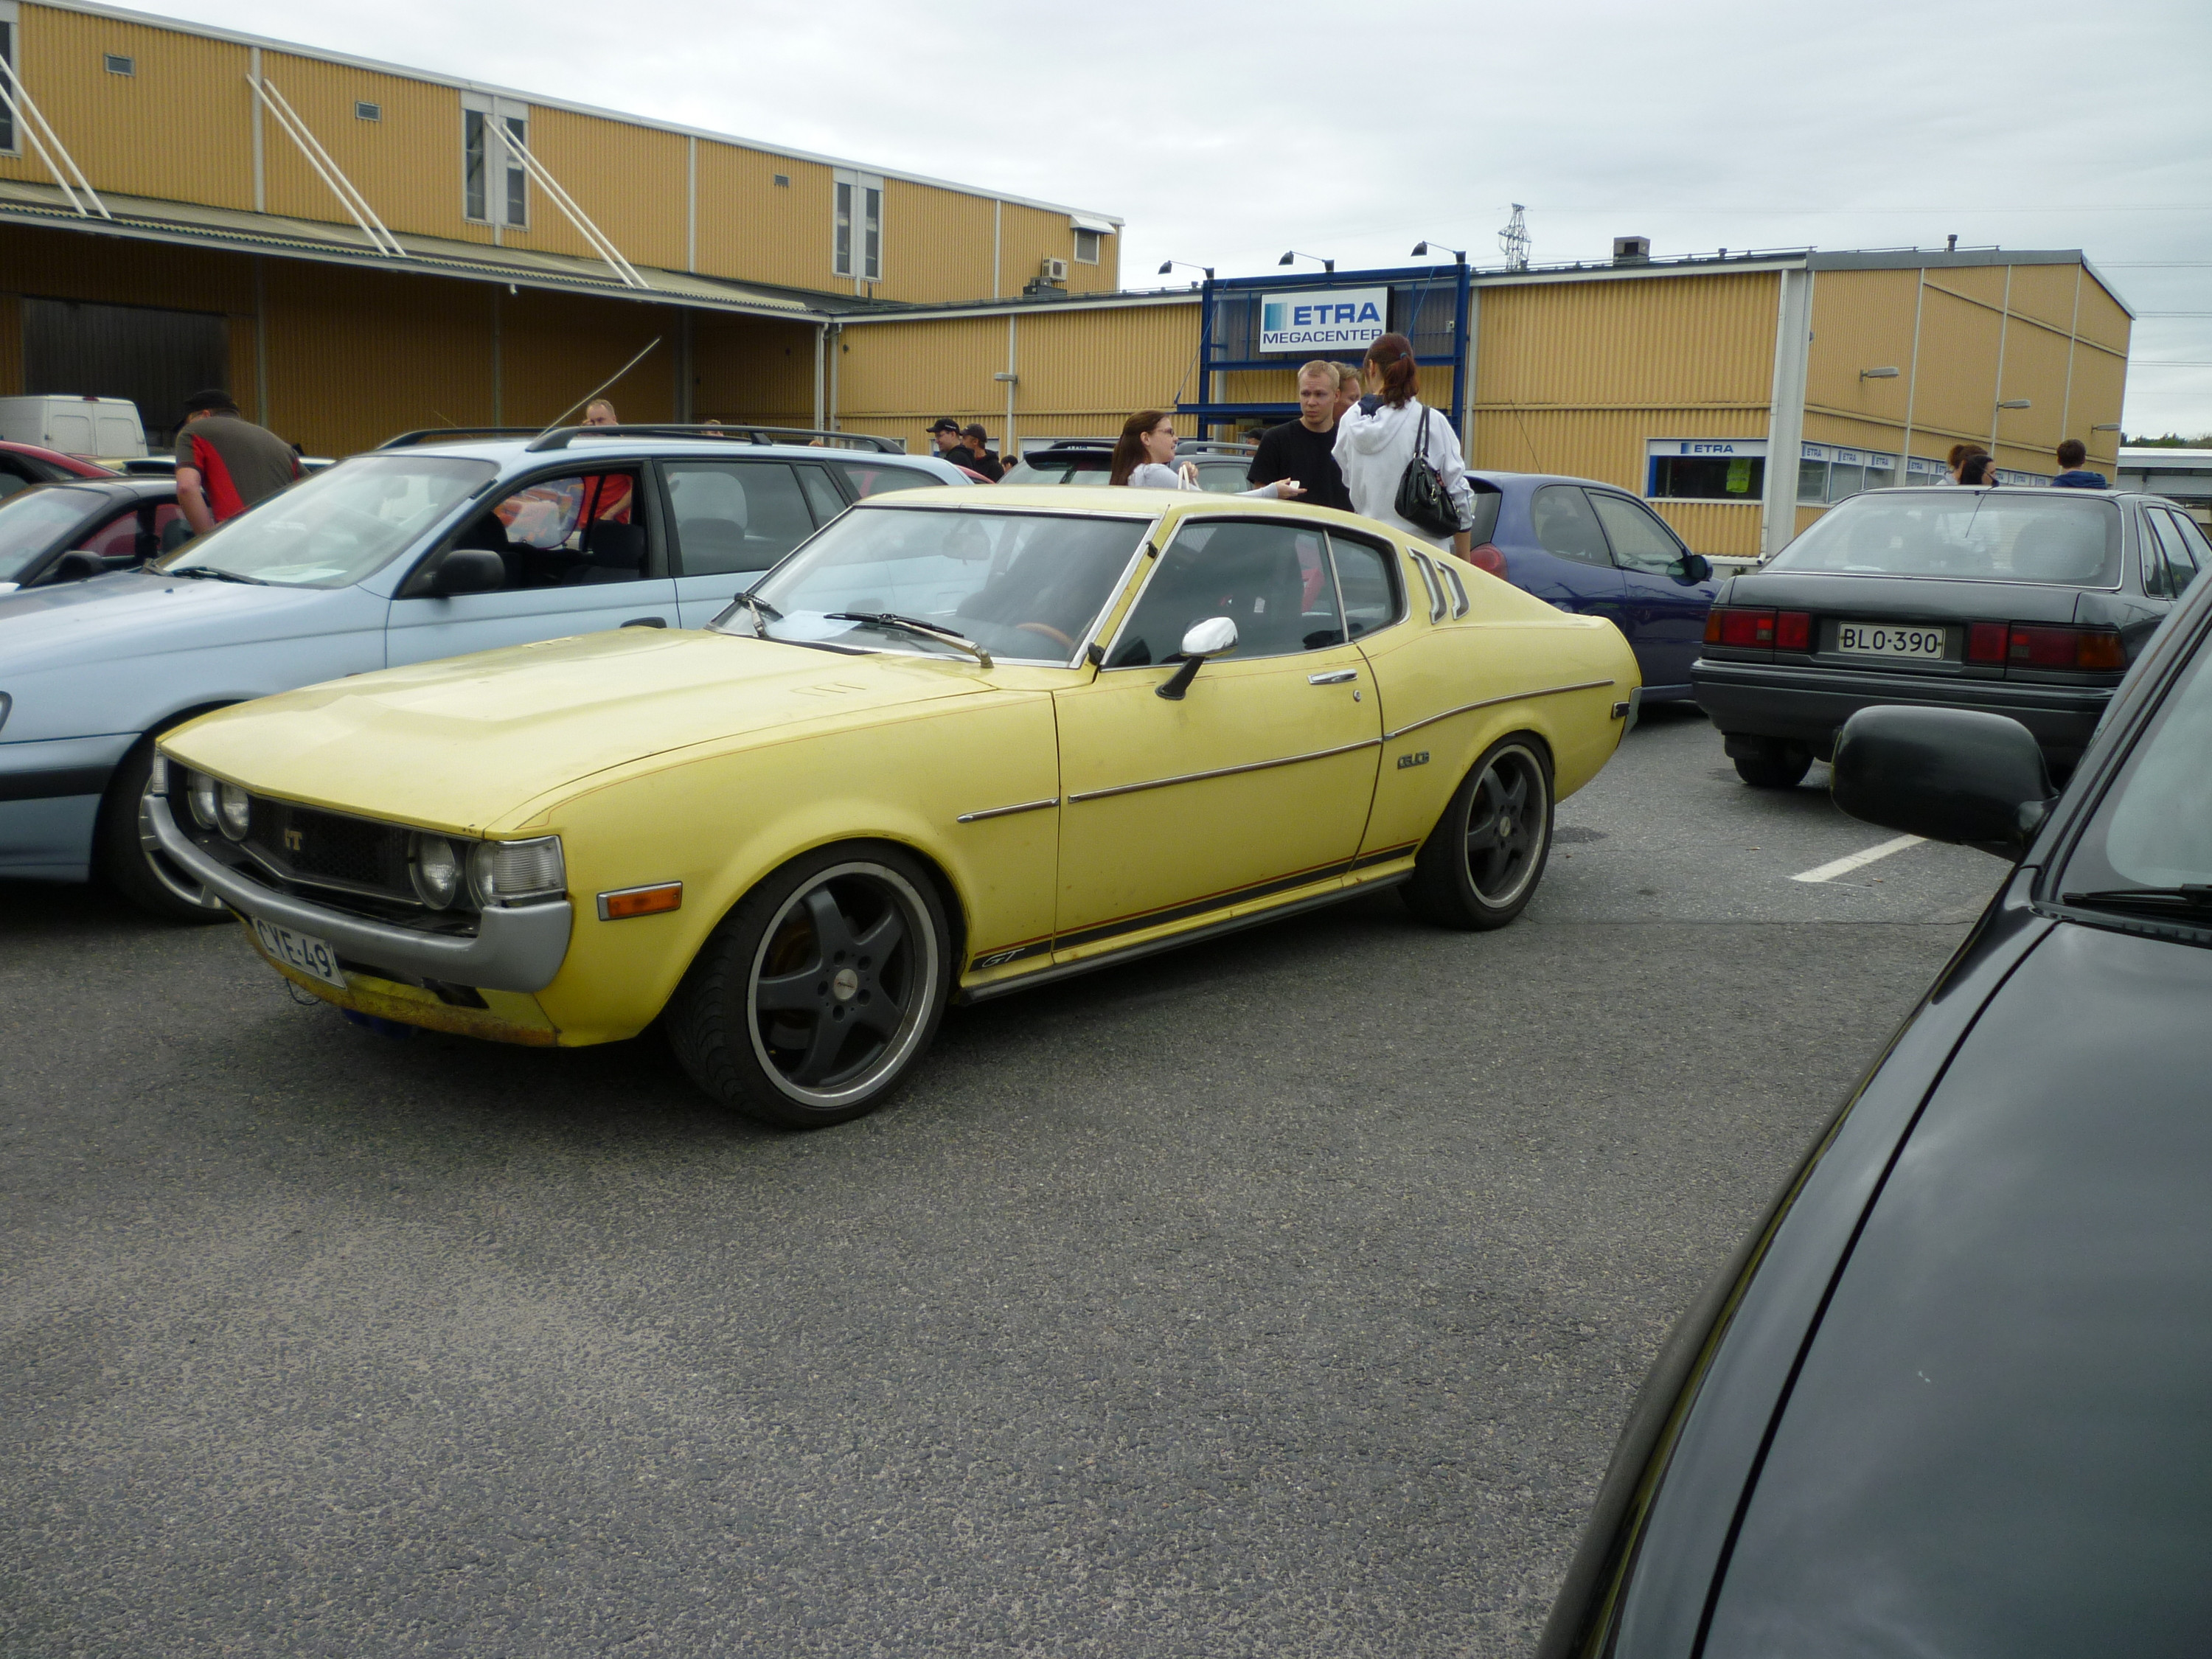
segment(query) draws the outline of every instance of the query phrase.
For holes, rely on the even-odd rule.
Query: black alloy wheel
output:
[[[932,880],[911,857],[895,848],[871,845],[823,849],[787,866],[744,898],[710,936],[670,1005],[665,1025],[678,1060],[708,1094],[745,1115],[771,1126],[805,1129],[842,1122],[871,1112],[893,1092],[928,1046],[945,1007],[951,976],[950,932]]]
[[[113,774],[100,809],[95,832],[95,864],[107,885],[140,909],[161,919],[183,925],[204,925],[230,920],[231,913],[222,900],[179,867],[161,848],[152,825],[149,807],[155,737],[149,734],[132,748]],[[173,814],[189,811],[180,788],[169,797]]]
[[[1508,925],[1525,909],[1541,877],[1553,839],[1553,799],[1549,760],[1535,738],[1518,734],[1495,743],[1473,766],[1418,855],[1414,875],[1401,892],[1414,915],[1440,926],[1483,932]]]

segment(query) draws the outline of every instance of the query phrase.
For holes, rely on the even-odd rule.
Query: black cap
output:
[[[230,394],[222,389],[210,389],[191,394],[183,401],[183,410],[187,415],[202,412],[236,412],[239,407]]]
[[[942,431],[949,431],[957,434],[963,431],[960,423],[950,416],[940,417],[927,429],[933,434]]]

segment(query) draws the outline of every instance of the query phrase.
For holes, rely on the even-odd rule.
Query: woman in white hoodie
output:
[[[1338,424],[1334,454],[1355,511],[1436,547],[1443,544],[1434,532],[1408,523],[1394,511],[1399,483],[1425,433],[1426,458],[1438,474],[1462,526],[1471,524],[1472,493],[1455,432],[1442,414],[1426,409],[1418,399],[1419,374],[1411,343],[1403,335],[1388,332],[1370,345],[1363,372],[1365,385],[1376,388],[1348,409]],[[1464,557],[1472,549],[1468,532],[1463,527],[1452,536],[1450,550]]]

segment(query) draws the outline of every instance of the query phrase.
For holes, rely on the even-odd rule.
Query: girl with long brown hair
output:
[[[1186,461],[1179,471],[1175,465],[1177,441],[1172,411],[1154,409],[1137,410],[1127,421],[1113,453],[1110,485],[1191,490],[1199,489],[1194,465]],[[1285,479],[1239,493],[1245,495],[1293,500],[1305,493],[1297,480]]]
[[[1338,424],[1334,455],[1355,511],[1435,546],[1443,545],[1435,532],[1409,523],[1394,511],[1400,483],[1418,449],[1435,469],[1462,526],[1451,536],[1451,550],[1463,556],[1469,551],[1472,493],[1455,432],[1444,417],[1419,403],[1418,368],[1410,341],[1402,334],[1385,333],[1369,348],[1362,378],[1370,391],[1346,411]]]

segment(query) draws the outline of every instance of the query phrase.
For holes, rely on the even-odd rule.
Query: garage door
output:
[[[194,392],[228,385],[228,320],[221,314],[26,297],[21,302],[24,339],[24,392],[129,398],[137,405],[151,452],[167,449],[181,417],[181,401]]]

